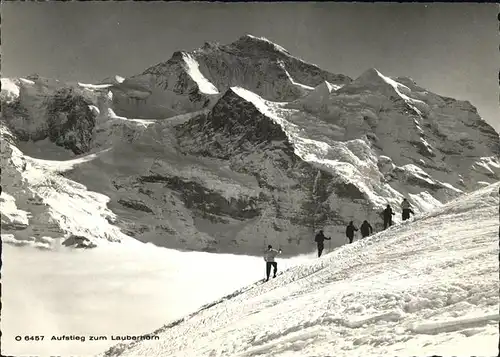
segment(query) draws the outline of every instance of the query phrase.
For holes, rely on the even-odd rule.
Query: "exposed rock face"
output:
[[[223,216],[231,217],[235,219],[247,219],[259,216],[259,210],[255,208],[256,199],[251,197],[247,199],[241,198],[225,198],[222,194],[206,188],[194,181],[187,181],[175,176],[148,175],[139,177],[139,181],[143,183],[162,183],[168,188],[180,194],[182,201],[187,208],[192,210],[206,218],[221,216],[213,219],[224,222]],[[145,208],[144,211],[152,211]],[[143,193],[148,194],[148,192]]]
[[[424,212],[462,194],[500,179],[500,143],[498,134],[481,118],[470,103],[439,96],[418,86],[409,78],[388,78],[375,69],[368,70],[355,80],[321,70],[290,55],[285,49],[264,39],[246,35],[230,45],[209,43],[194,52],[175,52],[171,59],[131,78],[110,77],[99,85],[62,83],[38,77],[2,81],[2,168],[2,188],[8,195],[2,206],[2,221],[10,234],[23,239],[78,236],[86,237],[96,245],[100,240],[117,241],[130,238],[171,248],[249,254],[260,254],[268,243],[285,247],[290,254],[314,250],[313,233],[322,227],[333,239],[332,246],[344,244],[345,225],[352,220],[357,224],[366,218],[376,230],[381,228],[380,212],[386,204],[391,204],[399,214],[399,204],[404,196],[408,198],[417,214]],[[72,159],[65,161],[36,160],[21,153],[17,147],[32,151],[36,157],[49,160],[47,147],[55,144]]]
[[[207,115],[203,115],[194,118],[179,127],[179,138],[185,138],[180,143],[181,147],[186,147],[186,150],[192,153],[215,157],[223,159],[228,159],[240,153],[247,154],[257,148],[264,150],[270,147],[274,141],[282,142],[291,149],[290,143],[286,142],[288,137],[280,126],[258,111],[253,104],[244,100],[230,88]]]
[[[154,67],[147,69],[143,74],[127,78],[123,82],[114,85],[110,88],[113,94],[113,105],[117,114],[134,118],[167,118],[188,112],[200,110],[207,107],[211,102],[217,98],[217,89],[212,87],[208,83],[208,90],[195,80],[201,77],[202,83],[204,79],[197,69],[197,63],[193,63],[188,55],[180,52],[175,52],[171,59]]]
[[[221,92],[233,86],[241,87],[251,91],[266,99],[278,101],[287,101],[295,99],[303,95],[324,81],[342,85],[352,81],[348,76],[330,73],[294,57],[282,47],[262,38],[247,35],[228,45],[216,45],[206,46],[194,52],[194,56],[199,62],[202,70]]]
[[[51,141],[70,150],[77,155],[90,151],[92,136],[95,125],[95,115],[88,106],[92,103],[85,100],[83,96],[76,94],[72,88],[58,90],[53,97],[49,99],[47,106],[47,116],[48,136]]]
[[[46,137],[47,127],[46,125],[42,125],[34,130],[30,130],[33,125],[33,121],[30,117],[27,109],[22,106],[20,100],[17,98],[9,102],[2,101],[2,119],[5,119],[6,123],[10,124],[17,138],[21,140],[40,140]]]
[[[72,235],[61,243],[63,245],[68,247],[72,247],[82,249],[96,248],[97,246],[96,244],[92,243],[92,241],[86,237],[82,236],[78,236]]]
[[[29,80],[16,80],[13,84],[18,87],[18,95],[14,97],[2,97],[2,119],[19,141],[36,141],[48,138],[57,145],[70,150],[76,155],[88,152],[91,148],[91,143],[96,115],[89,107],[94,103],[85,97],[81,90],[62,84],[48,82],[36,76],[37,82]]]

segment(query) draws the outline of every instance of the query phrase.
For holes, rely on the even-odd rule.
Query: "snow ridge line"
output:
[[[282,117],[275,112],[272,107],[269,106],[270,101],[265,100],[254,93],[241,87],[231,87],[232,91],[245,100],[251,103],[261,114],[265,116],[273,122],[281,127],[281,128],[294,148],[294,153],[303,160],[310,163],[318,163],[318,160],[312,159],[305,148],[308,146],[312,146],[321,152],[326,153],[331,148],[329,144],[325,142],[310,139],[300,136],[300,128],[295,124]]]
[[[295,81],[287,70],[285,65],[283,61],[279,60],[278,63],[279,66],[284,70],[286,75],[288,79],[293,85],[297,86],[306,90],[313,91],[314,89],[315,88]]]
[[[420,100],[417,100],[410,97],[404,94],[399,90],[399,86],[403,87],[411,91],[408,87],[390,78],[385,76],[382,74],[377,70],[376,71],[379,77],[383,79],[386,83],[393,87],[396,92],[406,103],[417,115],[422,116],[422,112],[417,108],[415,107],[414,103],[425,103]]]

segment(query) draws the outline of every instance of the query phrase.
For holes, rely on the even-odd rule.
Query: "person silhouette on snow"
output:
[[[323,251],[324,247],[324,240],[331,240],[331,238],[328,238],[324,235],[323,230],[320,230],[316,236],[315,235],[315,240],[317,244],[318,252],[318,257],[320,257]]]
[[[388,204],[383,212],[384,225],[384,229],[386,229],[391,226],[392,226],[392,216],[396,214],[392,211],[392,210],[391,206]]]
[[[274,260],[277,255],[282,253],[281,249],[277,250],[272,248],[272,245],[268,245],[268,249],[265,254],[264,259],[266,262],[266,281],[268,281],[270,276],[271,268],[273,266],[274,270],[273,278],[276,278],[277,270],[277,262]]]
[[[409,202],[406,198],[404,198],[401,204],[402,212],[402,220],[404,221],[410,218],[410,213],[413,214],[415,214],[414,213]]]
[[[354,226],[353,221],[350,221],[347,227],[346,228],[346,235],[349,240],[349,244],[353,243],[354,236],[354,232],[359,230]]]
[[[364,220],[361,226],[360,227],[360,231],[362,235],[363,238],[367,237],[371,234],[373,233],[373,229],[371,225],[369,224],[367,220]]]

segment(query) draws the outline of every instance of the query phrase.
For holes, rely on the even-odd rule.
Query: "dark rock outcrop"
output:
[[[65,148],[78,155],[90,151],[93,131],[96,124],[96,115],[89,107],[92,103],[74,88],[68,87],[62,87],[52,92],[43,87],[39,92],[31,93],[24,90],[21,83],[21,89],[19,97],[9,102],[2,101],[2,120],[19,141],[36,141],[48,138],[57,145]],[[33,105],[30,101],[24,102],[24,96],[35,96],[37,105],[32,108],[27,108],[26,105]]]
[[[96,122],[95,114],[89,109],[90,102],[70,88],[64,88],[57,91],[53,97],[48,99],[47,110],[47,114],[48,136],[53,142],[70,150],[77,155],[84,153],[90,150],[92,135]]]
[[[98,247],[92,241],[86,237],[77,235],[72,235],[62,242],[62,246],[63,245],[67,247],[70,247],[82,249],[86,249]]]

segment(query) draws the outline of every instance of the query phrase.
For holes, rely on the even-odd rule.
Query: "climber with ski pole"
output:
[[[358,228],[355,227],[352,220],[351,220],[346,228],[346,236],[349,240],[349,244],[353,243],[355,231],[358,231]]]
[[[324,235],[323,230],[321,230],[316,234],[315,239],[316,244],[317,242],[318,253],[318,257],[320,257],[324,249],[324,240],[331,240],[331,238]]]
[[[275,257],[283,252],[280,248],[279,250],[273,249],[272,245],[268,245],[268,248],[265,254],[264,259],[266,262],[266,283],[269,279],[271,271],[271,266],[272,268],[273,266],[274,270],[273,278],[276,278],[277,270],[277,262],[275,261]]]

